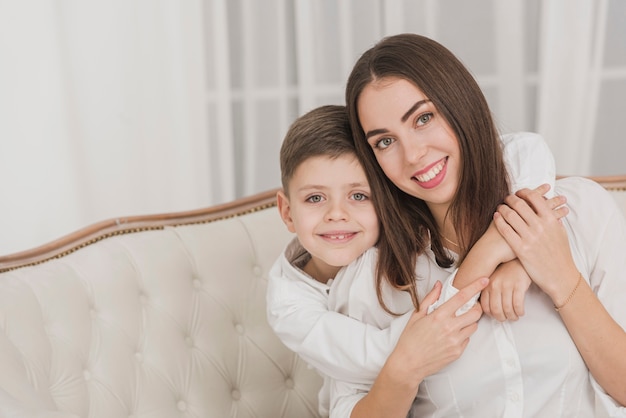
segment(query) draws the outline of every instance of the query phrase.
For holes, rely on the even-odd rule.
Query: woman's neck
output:
[[[428,204],[429,208],[437,224],[443,245],[448,248],[456,252],[460,250],[458,237],[454,226],[448,212],[449,208],[449,204],[443,205]]]

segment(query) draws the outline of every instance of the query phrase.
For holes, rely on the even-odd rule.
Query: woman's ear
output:
[[[295,233],[295,228],[293,220],[291,216],[291,210],[289,200],[283,190],[279,190],[277,193],[277,206],[281,217],[287,228],[290,232]]]

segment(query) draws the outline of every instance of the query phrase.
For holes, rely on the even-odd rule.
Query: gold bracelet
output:
[[[559,311],[568,304],[576,292],[581,283],[583,279],[582,273],[579,272],[579,276],[578,281],[576,285],[565,301],[560,307],[554,306],[554,307],[557,312]]]

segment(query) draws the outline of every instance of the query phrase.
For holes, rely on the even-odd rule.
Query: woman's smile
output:
[[[444,117],[420,89],[407,80],[395,78],[384,78],[373,82],[363,89],[358,101],[358,111],[363,130],[380,166],[390,180],[403,191],[425,201],[432,211],[445,213],[457,190],[461,160],[458,140]]]
[[[434,188],[442,182],[445,177],[448,157],[445,157],[437,162],[432,164],[428,167],[415,173],[413,177],[418,183],[422,187],[428,189]]]

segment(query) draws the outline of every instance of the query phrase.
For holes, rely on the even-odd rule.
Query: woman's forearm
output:
[[[407,360],[402,360],[402,354],[394,351],[388,359],[371,389],[355,406],[351,414],[350,418],[375,418],[379,417],[384,418],[405,418],[409,411],[417,393],[420,381],[413,376],[407,376]]]
[[[423,300],[422,309],[413,313],[400,337],[396,346],[388,358],[367,395],[359,401],[352,410],[351,417],[405,417],[410,409],[421,382],[427,377],[437,372],[447,365],[459,358],[465,349],[471,336],[478,327],[477,323],[482,313],[480,306],[476,305],[467,312],[457,316],[456,311],[488,284],[488,280],[477,280],[462,289],[454,296],[430,314],[426,315],[427,307],[440,297],[441,283],[437,284]]]
[[[623,406],[626,406],[626,386],[623,381],[626,374],[626,333],[609,314],[587,283],[583,280],[572,294],[576,281],[569,281],[570,286],[558,297],[553,298],[558,306],[561,317],[592,375],[596,380],[612,398]]]

